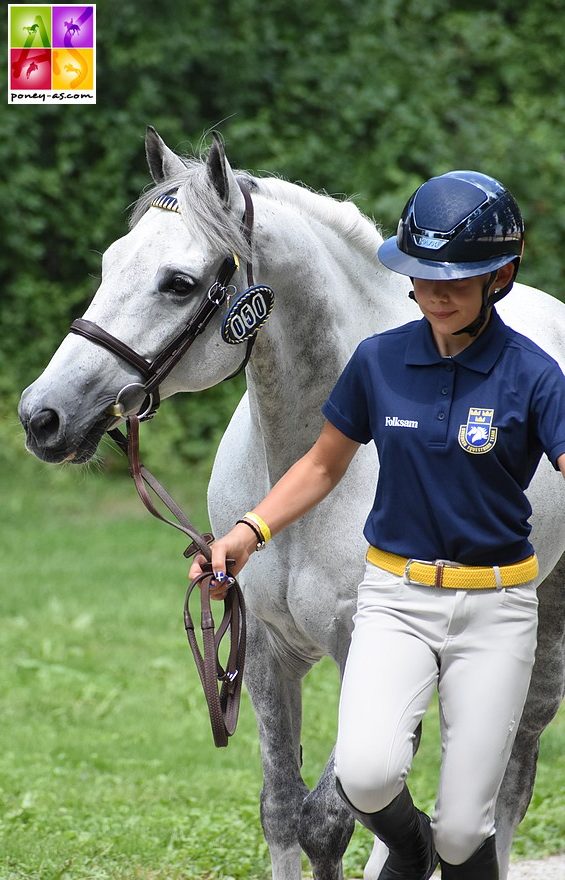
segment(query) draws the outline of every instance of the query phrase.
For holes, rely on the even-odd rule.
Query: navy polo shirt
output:
[[[364,445],[374,439],[378,451],[380,468],[374,503],[363,530],[369,544],[399,555],[429,560],[444,559],[470,565],[497,565],[515,563],[534,552],[529,540],[531,507],[525,493],[544,451],[556,468],[556,460],[565,450],[565,377],[556,361],[531,341],[505,325],[494,309],[488,327],[474,342],[454,358],[443,358],[436,348],[428,321],[423,319],[368,338],[359,345],[322,408],[323,415],[346,436]]]

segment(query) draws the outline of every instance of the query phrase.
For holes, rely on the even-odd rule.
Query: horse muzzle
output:
[[[34,399],[28,388],[22,395],[18,412],[20,420],[26,434],[26,449],[41,460],[50,463],[60,463],[64,461],[75,463],[83,463],[91,459],[95,452],[101,437],[114,420],[106,411],[100,412],[86,423],[74,417],[72,427],[69,418],[60,406],[46,400]]]

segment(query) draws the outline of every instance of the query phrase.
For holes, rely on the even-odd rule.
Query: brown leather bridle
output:
[[[159,387],[182,358],[196,339],[205,329],[227,299],[230,282],[239,263],[233,254],[222,262],[214,281],[191,318],[168,344],[151,361],[108,332],[94,322],[83,318],[75,319],[70,326],[71,332],[82,336],[113,353],[132,366],[142,375],[144,382],[130,383],[119,391],[116,400],[118,406],[125,389],[139,386],[146,394],[145,400],[140,409],[142,419],[147,419],[154,415],[160,404]],[[245,203],[245,210],[242,222],[242,229],[250,249],[251,245],[254,217],[253,203],[249,191],[243,182],[238,181]],[[175,196],[171,193],[155,200],[151,206],[165,207],[164,198],[168,200],[167,210],[180,211]],[[245,357],[239,367],[226,380],[233,378],[243,370],[248,362],[256,336],[254,335],[247,342]],[[247,280],[249,287],[254,284],[252,258],[247,263]]]
[[[213,575],[209,545],[215,539],[211,533],[202,534],[196,529],[167,491],[141,462],[139,448],[139,423],[154,416],[160,404],[159,387],[227,299],[229,286],[238,264],[235,256],[231,255],[222,262],[214,281],[190,320],[173,339],[153,360],[149,360],[92,321],[80,318],[73,321],[69,330],[114,353],[139,372],[144,381],[129,384],[122,388],[109,412],[116,417],[126,416],[120,397],[128,388],[137,387],[144,391],[145,397],[138,414],[126,417],[126,437],[116,427],[108,429],[108,433],[121,451],[128,456],[129,468],[139,496],[147,510],[155,517],[184,533],[192,541],[183,553],[188,559],[199,550],[208,561],[202,567],[204,572],[189,584],[185,597],[183,614],[185,628],[207,702],[215,745],[219,747],[226,746],[237,725],[245,658],[246,636],[245,607],[241,588],[235,578],[224,599],[224,615],[216,633],[210,603],[209,588]],[[237,180],[246,205],[241,227],[251,250],[254,215],[252,199],[244,182]],[[203,653],[200,649],[189,607],[190,596],[197,585],[200,589]],[[151,205],[180,213],[175,195],[168,193],[155,200]],[[246,353],[242,363],[228,378],[233,378],[247,365],[256,336],[247,339]],[[229,633],[228,659],[224,669],[219,657],[221,641]],[[163,516],[154,503],[148,490],[152,491],[174,517],[176,521]],[[247,280],[249,288],[254,284],[251,257],[247,263]]]

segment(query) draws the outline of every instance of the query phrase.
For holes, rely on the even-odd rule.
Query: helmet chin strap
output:
[[[482,289],[482,304],[477,318],[472,322],[463,328],[453,333],[452,335],[458,335],[466,333],[472,337],[476,337],[487,320],[489,309],[495,304],[499,290],[495,289],[492,296],[489,296],[489,291],[492,284],[497,275],[497,270],[491,272]]]

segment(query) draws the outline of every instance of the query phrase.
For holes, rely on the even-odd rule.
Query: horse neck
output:
[[[247,371],[247,381],[252,421],[258,441],[263,444],[270,480],[274,481],[311,446],[317,437],[323,421],[320,408],[358,342],[365,337],[397,322],[395,309],[391,309],[390,275],[378,266],[375,254],[380,238],[366,220],[365,239],[356,245],[349,242],[332,226],[293,207],[279,205],[275,211],[271,202],[256,197],[257,235],[255,244],[257,281],[270,284],[275,292],[275,307],[269,320],[258,336]],[[313,199],[325,197],[309,195]]]

